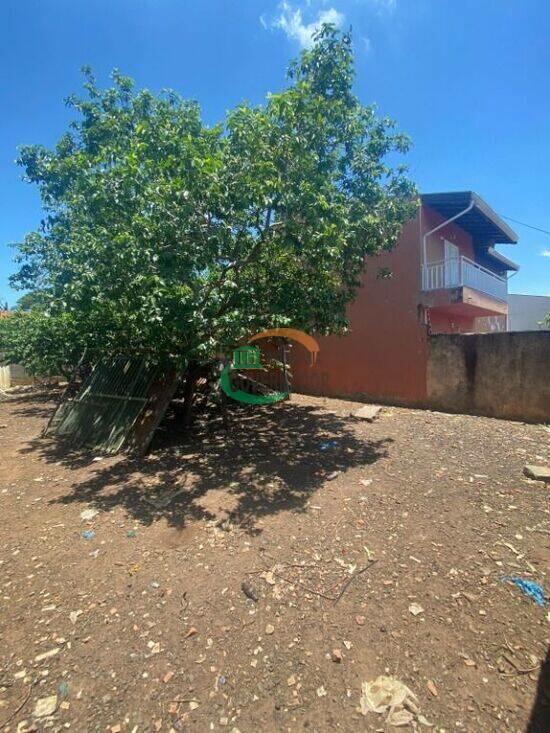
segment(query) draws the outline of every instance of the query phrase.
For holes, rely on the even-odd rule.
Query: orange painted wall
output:
[[[472,316],[467,316],[457,315],[451,311],[447,312],[443,309],[432,309],[430,312],[430,318],[431,332],[435,334],[440,333],[472,333],[475,329],[475,324],[476,318]]]
[[[350,333],[342,337],[333,336],[320,338],[320,352],[315,366],[310,367],[306,352],[297,345],[292,351],[292,358],[294,389],[315,394],[365,397],[382,400],[409,403],[423,403],[426,398],[426,327],[419,321],[420,265],[420,250],[419,246],[420,222],[418,216],[405,225],[399,244],[393,251],[368,260],[366,271],[356,298],[349,308]],[[380,268],[390,268],[393,276],[389,279],[377,277]]]
[[[343,396],[406,404],[425,404],[427,400],[426,374],[427,370],[427,328],[422,321],[421,304],[421,235],[444,220],[438,213],[424,206],[414,219],[405,225],[397,246],[392,251],[367,260],[367,267],[355,300],[349,307],[348,314],[350,332],[344,337],[331,336],[319,338],[320,352],[315,366],[311,367],[307,353],[299,346],[293,347],[291,359],[295,391],[332,396]],[[458,246],[461,254],[474,259],[474,250],[471,237],[457,226],[452,224],[430,237],[428,244],[428,261],[444,259],[444,247],[441,235]],[[433,332],[473,331],[475,320],[443,313],[434,315],[431,323]],[[390,268],[393,277],[387,279],[378,277],[380,268]]]

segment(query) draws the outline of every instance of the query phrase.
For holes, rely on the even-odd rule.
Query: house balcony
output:
[[[422,279],[423,305],[431,308],[438,307],[448,309],[466,315],[481,316],[507,313],[507,279],[496,274],[483,266],[464,256],[428,263],[422,266]]]

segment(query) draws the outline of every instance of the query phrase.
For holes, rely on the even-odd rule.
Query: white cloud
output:
[[[541,256],[548,258],[550,258],[550,250],[548,249],[541,251]]]
[[[301,8],[293,6],[285,0],[279,4],[280,14],[272,21],[272,27],[277,28],[284,31],[288,37],[298,42],[302,47],[306,48],[311,46],[313,41],[313,36],[323,23],[331,23],[340,28],[344,21],[344,15],[332,7],[319,12],[316,19],[309,23],[305,23],[303,17]],[[265,28],[265,19],[260,21]]]

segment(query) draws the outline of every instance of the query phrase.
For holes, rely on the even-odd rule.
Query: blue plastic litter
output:
[[[501,579],[504,581],[509,581],[515,584],[525,594],[532,598],[539,606],[543,607],[545,604],[544,592],[542,586],[532,581],[514,576],[506,576]]]
[[[59,684],[58,688],[60,696],[65,697],[67,697],[69,692],[69,686],[67,682],[63,681]]]
[[[82,533],[82,537],[86,540],[90,540],[94,538],[95,536],[95,531],[93,530],[87,530],[83,532]]]
[[[134,538],[137,536],[137,532],[135,529],[131,529],[127,531],[127,537],[130,538]]]
[[[337,447],[338,444],[336,440],[330,440],[325,442],[321,443],[319,447],[321,451],[325,451],[331,448]]]

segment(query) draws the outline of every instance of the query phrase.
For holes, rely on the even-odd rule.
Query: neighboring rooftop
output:
[[[547,313],[550,313],[550,296],[519,294],[508,294],[508,301],[509,308],[508,319],[508,327],[510,331],[550,330],[550,326],[544,325],[544,318]]]

